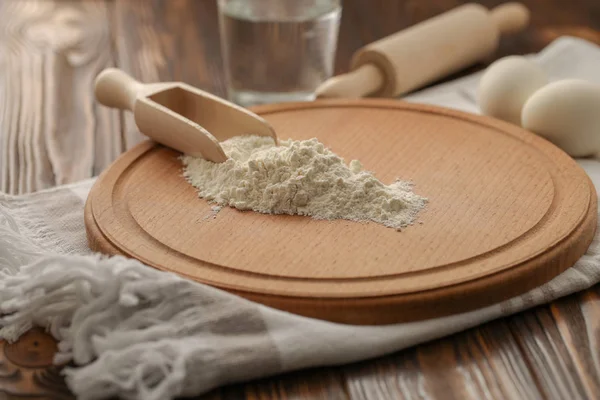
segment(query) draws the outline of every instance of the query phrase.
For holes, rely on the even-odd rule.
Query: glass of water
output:
[[[229,100],[244,106],[280,102],[313,100],[316,88],[333,74],[334,63],[341,12],[341,0],[218,0],[222,52],[225,65]]]

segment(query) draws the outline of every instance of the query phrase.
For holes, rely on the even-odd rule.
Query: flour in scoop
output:
[[[223,163],[214,163],[200,158],[188,156],[182,157],[185,178],[198,190],[199,196],[220,206],[230,206],[238,209],[270,214],[306,215],[316,219],[342,219],[356,221],[372,221],[393,228],[399,229],[413,223],[419,211],[426,205],[427,199],[414,193],[410,183],[398,180],[390,185],[383,184],[370,172],[363,170],[359,161],[353,160],[347,166],[342,158],[335,154],[316,139],[304,140],[280,140],[278,147],[272,138],[255,136],[238,136],[220,143],[229,160]]]

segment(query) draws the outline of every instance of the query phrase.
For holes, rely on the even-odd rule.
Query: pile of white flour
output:
[[[293,214],[310,216],[316,219],[343,219],[357,221],[372,221],[394,228],[399,229],[414,222],[417,214],[426,204],[426,199],[412,192],[410,183],[397,181],[390,185],[384,185],[370,172],[362,170],[360,162],[354,159],[347,166],[343,159],[332,152],[316,139],[298,141],[282,140],[277,147],[271,137],[239,136],[220,143],[229,159],[223,163],[215,163],[191,156],[182,157],[185,178],[199,191],[199,196],[220,206],[230,206],[239,209],[271,214]]]

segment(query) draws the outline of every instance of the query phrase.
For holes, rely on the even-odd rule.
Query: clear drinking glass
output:
[[[225,65],[229,100],[244,106],[289,101],[305,101],[314,99],[314,90],[324,81],[332,76],[341,12],[341,0],[218,0],[222,52]]]

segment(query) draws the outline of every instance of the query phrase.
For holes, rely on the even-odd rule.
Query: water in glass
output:
[[[230,100],[245,106],[276,102],[313,100],[314,91],[321,83],[332,75],[341,9],[339,0],[219,0],[221,42],[228,84],[228,95]]]

